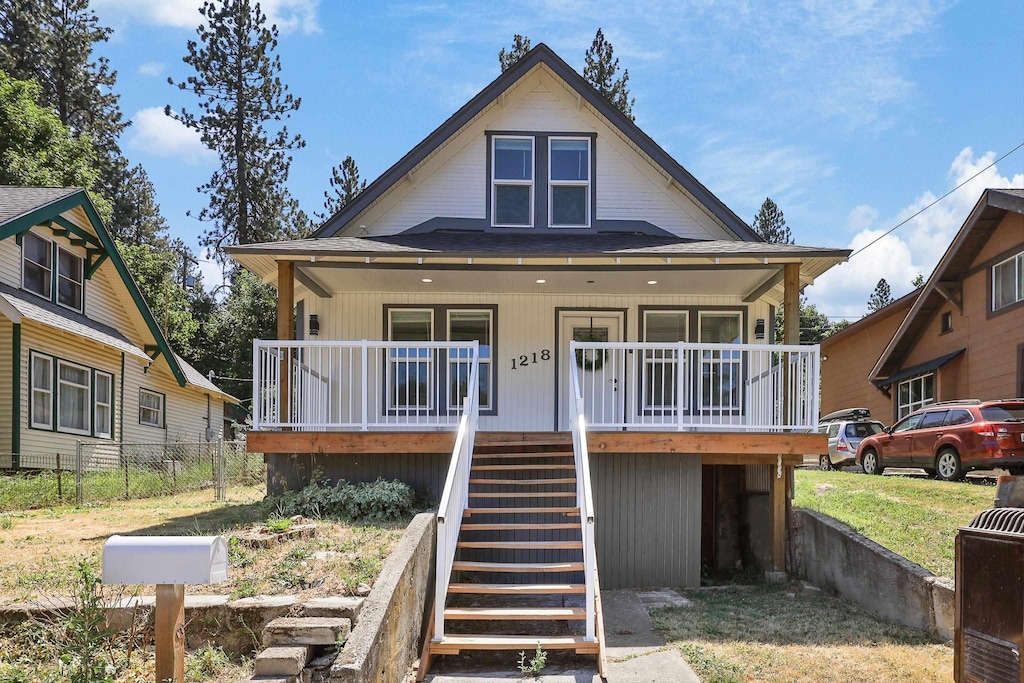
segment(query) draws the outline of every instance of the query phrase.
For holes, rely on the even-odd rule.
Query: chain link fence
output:
[[[79,505],[89,502],[136,499],[194,491],[209,490],[216,501],[225,501],[228,486],[266,486],[266,467],[262,454],[247,453],[245,441],[216,441],[210,442],[124,443],[118,442],[78,443],[74,453],[34,453],[0,454],[0,504],[0,508],[41,507],[59,503],[74,502]]]

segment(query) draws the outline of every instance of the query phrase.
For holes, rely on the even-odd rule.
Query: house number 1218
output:
[[[540,351],[521,355],[512,359],[512,370],[516,370],[540,362],[551,360],[551,353],[549,349],[544,349]]]

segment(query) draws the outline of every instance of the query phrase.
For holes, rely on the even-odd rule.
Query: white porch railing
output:
[[[291,341],[255,340],[254,345],[253,428],[267,430],[286,428],[297,430],[354,430],[420,428],[456,428],[463,413],[463,400],[478,383],[478,375],[470,376],[479,356],[476,342]],[[290,368],[286,382],[282,383],[282,368]]]
[[[597,567],[595,537],[595,520],[590,473],[589,454],[587,440],[587,423],[585,415],[579,373],[576,364],[572,364],[570,372],[574,399],[571,413],[572,419],[571,428],[576,472],[577,500],[581,515],[584,568],[585,598],[585,616],[586,640],[593,642],[596,638],[596,595]]]
[[[620,343],[570,342],[570,357],[573,376],[578,378],[579,395],[584,404],[583,412],[591,429],[628,429],[766,431],[807,431],[816,427],[819,407],[819,346],[624,342]]]
[[[434,639],[440,641],[444,635],[444,615],[446,598],[463,516],[468,502],[469,483],[479,412],[479,393],[473,390],[464,400],[464,409],[460,418],[458,431],[437,516],[437,546],[434,615]],[[478,359],[474,353],[469,372],[470,386],[476,386],[479,369]]]

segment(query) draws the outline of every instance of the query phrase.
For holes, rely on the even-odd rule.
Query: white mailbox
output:
[[[220,536],[122,536],[116,535],[109,538],[104,547],[102,580],[107,584],[208,584],[226,581],[228,577],[228,550],[226,540]]]

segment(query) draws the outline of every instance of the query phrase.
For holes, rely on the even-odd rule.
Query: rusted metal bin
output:
[[[954,678],[957,683],[1024,683],[1024,672],[1021,667],[1021,651],[1024,646],[1024,508],[1001,507],[983,511],[969,525],[958,530],[955,547],[956,587],[954,649]]]

